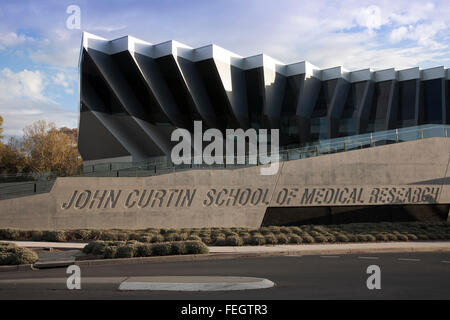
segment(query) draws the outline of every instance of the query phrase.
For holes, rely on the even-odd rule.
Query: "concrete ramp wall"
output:
[[[394,204],[401,205],[450,204],[450,138],[431,138],[286,162],[281,163],[278,174],[271,176],[262,176],[258,167],[230,170],[195,170],[151,177],[125,178],[58,178],[50,193],[36,195],[0,201],[0,228],[15,228],[36,230],[90,228],[105,229],[112,228],[139,229],[153,227],[183,228],[188,227],[260,227],[268,207],[374,206]]]

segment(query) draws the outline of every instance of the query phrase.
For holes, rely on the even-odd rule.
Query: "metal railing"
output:
[[[425,138],[438,137],[449,137],[450,131],[450,125],[429,125],[420,126],[389,130],[358,135],[319,141],[308,146],[287,149],[279,151],[280,161],[286,161],[314,157],[334,153],[354,150],[389,144],[416,140]],[[237,164],[237,158],[233,157],[232,161],[233,165],[227,164],[226,157],[224,159],[223,164],[207,165],[205,164],[175,165],[168,159],[164,160],[127,163],[103,163],[84,167],[82,176],[129,177],[158,175],[166,173],[197,169],[233,169],[259,165],[258,163],[250,163],[249,156],[246,156],[243,163]]]

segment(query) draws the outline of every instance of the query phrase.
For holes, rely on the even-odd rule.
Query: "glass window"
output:
[[[113,54],[112,57],[122,74],[134,95],[140,103],[142,110],[138,111],[142,117],[147,118],[147,120],[156,125],[170,125],[170,121],[158,105],[155,99],[146,86],[145,81],[136,64],[128,51]]]
[[[250,126],[255,129],[258,129],[262,127],[262,111],[264,99],[263,95],[264,91],[264,87],[263,68],[254,68],[256,69],[246,70],[246,80],[247,90],[248,106],[249,118]]]
[[[81,85],[82,96],[91,95],[96,95],[103,105],[88,105],[93,111],[106,112],[113,114],[125,114],[126,112],[121,104],[110,89],[94,62],[87,51],[84,51],[82,60],[81,69],[82,77],[81,81],[82,87]],[[86,108],[82,109],[86,111]]]
[[[321,117],[319,118],[315,118],[311,119],[311,136],[313,141],[328,139],[328,119],[325,117]]]
[[[446,83],[446,112],[447,124],[450,124],[450,80],[447,80]]]
[[[369,120],[377,120],[386,119],[387,115],[388,106],[390,101],[391,90],[392,84],[392,80],[385,81],[376,83],[374,96],[373,99],[372,108]]]
[[[348,94],[344,108],[343,114],[342,118],[351,118],[356,116],[355,113],[360,105],[362,101],[367,82],[368,81],[362,81],[360,82],[352,83],[349,91]]]
[[[416,92],[416,86],[417,80],[413,80],[403,81],[399,82],[399,105],[397,114],[397,118],[399,121],[410,120],[415,119]]]
[[[332,79],[334,80],[322,81],[321,87],[317,101],[315,107],[313,111],[312,118],[322,117],[326,116],[329,110],[338,79]]]
[[[442,99],[442,79],[434,79],[422,82],[423,93],[424,123],[442,123],[443,117],[442,110],[443,112]]]
[[[219,119],[222,128],[233,128],[237,126],[237,123],[231,113],[231,106],[229,102],[228,98],[224,89],[217,69],[215,63],[213,59],[209,59],[196,63],[196,66],[198,70],[207,94],[210,100],[212,108],[213,108],[216,115]]]
[[[299,96],[301,83],[302,83],[303,79],[302,80],[303,75],[296,75],[288,77],[286,83],[286,87],[283,99],[281,114],[281,125],[280,129],[282,144],[288,145],[291,144],[299,144],[299,136],[298,129],[295,117]]]

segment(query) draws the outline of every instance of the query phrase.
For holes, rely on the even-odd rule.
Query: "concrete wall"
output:
[[[124,178],[58,178],[50,193],[0,201],[0,228],[8,227],[26,229],[124,228],[135,229],[154,227],[208,227],[217,226],[226,227],[237,226],[260,227],[267,207],[330,206],[354,206],[397,204],[450,204],[450,138],[432,138],[305,159],[283,162],[277,175],[261,177],[259,167],[230,170],[198,170],[168,174],[154,177]]]

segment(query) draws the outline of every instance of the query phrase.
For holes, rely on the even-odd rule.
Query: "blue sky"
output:
[[[60,0],[2,0],[0,6],[0,113],[4,118],[5,136],[21,135],[23,127],[38,119],[55,122],[57,126],[77,127],[78,118],[78,72],[77,67],[82,30],[110,39],[129,34],[152,43],[158,43],[173,39],[194,47],[214,43],[243,56],[265,53],[286,64],[306,60],[322,68],[341,65],[350,71],[370,67],[375,70],[393,67],[400,69],[416,66],[425,68],[443,65],[450,68],[450,2],[446,0],[438,1],[415,0],[376,1],[346,0],[342,1],[262,0],[190,0],[121,0],[70,1]],[[71,30],[66,27],[67,14],[66,10],[69,5],[78,5],[81,10],[81,30]]]

